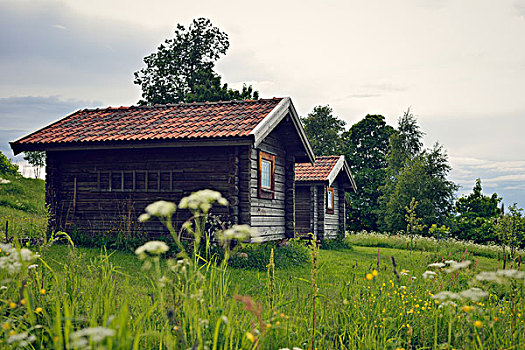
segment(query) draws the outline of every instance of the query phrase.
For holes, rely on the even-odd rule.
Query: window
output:
[[[271,154],[261,151],[259,151],[258,185],[259,189],[259,198],[274,199],[275,175],[275,156]]]
[[[329,214],[333,214],[334,212],[334,188],[332,187],[327,187],[327,197],[326,212]]]

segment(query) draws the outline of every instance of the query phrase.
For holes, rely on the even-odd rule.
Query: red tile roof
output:
[[[341,156],[316,156],[314,166],[310,163],[297,163],[295,166],[295,181],[323,181],[327,180],[330,173],[334,167]]]
[[[220,102],[188,103],[152,106],[138,106],[114,108],[80,110],[56,122],[14,142],[14,144],[51,144],[79,142],[127,141],[142,140],[162,140],[208,138],[241,137],[246,136],[281,102],[281,98]]]

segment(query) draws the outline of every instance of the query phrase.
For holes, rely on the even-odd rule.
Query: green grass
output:
[[[0,177],[10,181],[10,183],[4,184],[0,184],[0,236],[5,237],[6,222],[8,222],[8,234],[11,238],[14,234],[18,237],[35,236],[39,236],[45,231],[46,223],[46,211],[44,202],[45,190],[45,181],[38,179],[25,178],[19,175],[14,176],[10,175],[1,175]]]
[[[345,243],[353,245],[352,249],[320,250],[316,269],[309,263],[291,267],[281,260],[274,277],[262,268],[269,249],[246,248],[243,252],[252,256],[253,269],[227,267],[192,256],[187,260],[161,259],[152,254],[142,262],[132,251],[128,252],[60,245],[33,247],[42,255],[36,262],[28,258],[19,265],[13,264],[20,253],[2,244],[0,254],[0,348],[71,349],[95,348],[118,349],[274,349],[298,347],[302,349],[520,349],[525,347],[525,296],[523,279],[509,280],[500,285],[477,281],[474,277],[482,271],[495,271],[502,266],[497,247],[489,247],[451,240],[439,241],[418,237],[415,251],[407,251],[407,237],[374,234],[348,236]],[[14,233],[20,236],[42,234],[44,225],[43,186],[42,181],[12,177],[12,183],[0,185],[2,200],[0,207],[1,220],[9,220]],[[432,296],[442,291],[458,293],[474,286],[480,287],[491,294],[480,300],[454,299],[455,307],[434,300]],[[473,261],[468,268],[449,273],[437,269],[435,279],[423,279],[422,274],[429,269],[428,264],[450,259]],[[273,245],[275,256],[301,260],[293,249],[284,252]],[[20,341],[33,335],[29,346]],[[397,264],[397,276],[393,271],[392,256]],[[86,332],[95,332],[98,336],[85,336]],[[39,266],[29,269],[28,265],[34,262]],[[523,271],[525,267],[513,265]]]
[[[511,322],[511,300],[504,290],[493,288],[491,297],[480,306],[470,301],[458,302],[458,308],[439,309],[430,295],[445,289],[456,292],[466,289],[473,276],[483,270],[496,270],[500,264],[497,260],[484,257],[469,256],[474,260],[469,269],[453,274],[439,273],[435,280],[424,280],[421,276],[428,264],[442,259],[446,252],[411,252],[399,249],[356,246],[350,250],[320,250],[318,276],[319,296],[317,300],[315,343],[317,348],[341,348],[358,349],[432,348],[434,343],[459,348],[519,347],[524,345],[523,305],[518,306],[519,317],[511,337],[509,329]],[[61,282],[57,284],[48,279],[46,296],[53,300],[66,291],[71,298],[71,317],[89,320],[72,324],[72,329],[95,325],[104,325],[106,317],[117,317],[123,304],[135,320],[148,312],[154,304],[156,311],[148,315],[146,324],[138,324],[133,321],[125,322],[130,329],[139,329],[144,336],[139,342],[141,348],[162,346],[159,340],[164,339],[165,344],[181,344],[194,336],[212,340],[216,324],[224,314],[228,318],[231,343],[222,338],[216,341],[227,348],[250,348],[252,344],[246,336],[246,332],[257,334],[251,329],[254,323],[258,329],[256,317],[243,309],[243,304],[234,300],[234,295],[246,295],[262,305],[261,316],[267,329],[259,339],[261,348],[268,349],[297,346],[301,348],[311,348],[312,306],[311,266],[276,269],[274,297],[276,301],[274,309],[269,307],[266,271],[229,268],[224,281],[219,278],[222,273],[220,268],[209,266],[204,274],[209,281],[199,287],[203,289],[203,301],[191,305],[193,316],[186,311],[185,316],[173,321],[174,327],[185,330],[185,334],[174,332],[168,337],[163,330],[162,321],[170,323],[159,306],[152,303],[157,301],[156,283],[152,278],[153,270],[142,270],[142,264],[132,252],[106,252],[100,249],[78,248],[74,250],[62,245],[55,245],[46,251],[44,258]],[[408,276],[401,275],[399,284],[392,270],[391,256],[395,257],[398,271],[407,270]],[[208,321],[199,336],[193,328],[192,336],[189,326],[202,325],[203,316]],[[378,276],[369,282],[364,275],[378,268]],[[475,305],[476,311],[468,313],[461,311],[462,305]],[[160,260],[160,269],[167,269],[168,261]],[[474,326],[476,320],[483,324],[480,330]],[[51,304],[49,312],[50,322],[54,311]],[[453,327],[454,331],[449,337],[448,327]],[[59,312],[65,312],[63,304]]]

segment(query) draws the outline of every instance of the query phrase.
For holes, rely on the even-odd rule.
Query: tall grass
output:
[[[112,262],[114,253],[102,250],[94,256],[88,256],[71,244],[57,262],[53,260],[52,249],[44,248],[35,256],[15,242],[15,246],[1,245],[0,260],[0,344],[2,348],[71,349],[103,348],[110,349],[277,349],[287,348],[348,349],[411,349],[494,348],[517,349],[525,347],[524,271],[508,270],[482,274],[478,264],[449,262],[428,267],[429,263],[439,263],[436,254],[385,249],[381,252],[358,247],[353,251],[321,251],[312,246],[312,264],[309,271],[288,269],[284,277],[270,259],[266,273],[252,281],[258,292],[241,296],[227,258],[218,263],[212,254],[200,253],[198,248],[189,253],[182,246],[179,253],[170,256],[169,246],[162,242],[150,242],[138,248],[131,267],[124,269]],[[235,227],[220,234],[226,257],[235,255],[236,251],[229,251],[233,239],[244,239],[249,227]],[[170,230],[169,222],[173,207],[164,203],[148,210],[149,219],[161,219]],[[206,235],[198,221],[187,225],[206,242]],[[395,254],[399,281],[392,272],[391,254]],[[485,291],[479,299],[473,298],[473,286]],[[366,252],[357,262],[348,258],[360,251]],[[325,277],[337,268],[342,271],[328,281]],[[192,199],[210,203],[219,201],[198,196]],[[202,209],[196,209],[195,215],[206,215]],[[330,256],[330,261],[322,260],[322,256]],[[250,277],[258,271],[250,271]]]

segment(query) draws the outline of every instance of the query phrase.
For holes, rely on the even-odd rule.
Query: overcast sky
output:
[[[290,96],[301,116],[305,116],[317,105],[330,104],[336,115],[350,126],[368,114],[383,114],[390,125],[410,106],[425,133],[426,147],[438,141],[447,148],[453,171],[450,178],[462,186],[459,195],[471,191],[476,178],[481,177],[485,194],[496,192],[508,203],[517,202],[523,208],[525,203],[525,0],[469,0],[307,1],[266,1],[262,2],[228,1],[130,0],[0,1],[0,150],[12,156],[7,143],[80,108],[136,104],[140,97],[140,89],[133,84],[133,72],[143,67],[142,58],[154,51],[163,40],[172,37],[176,23],[187,25],[196,17],[206,17],[230,36],[230,51],[217,63],[217,70],[230,85],[238,88],[246,81],[260,91],[262,97]]]

